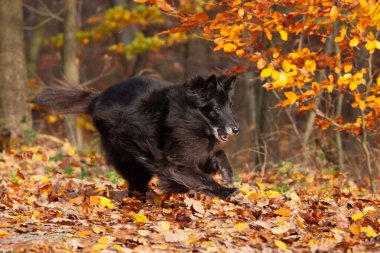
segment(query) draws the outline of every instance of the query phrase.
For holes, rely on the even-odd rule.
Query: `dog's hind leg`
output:
[[[167,168],[161,172],[158,176],[162,184],[163,188],[162,190],[166,192],[170,192],[174,182],[176,184],[174,188],[180,185],[185,189],[190,189],[223,199],[227,199],[232,196],[238,193],[240,191],[236,188],[228,188],[221,185],[216,182],[211,176],[204,173],[197,168],[175,167],[177,168]]]
[[[128,185],[128,191],[130,196],[136,194],[140,194],[144,195],[148,190],[148,184],[152,177],[151,173],[147,172],[145,168],[132,159],[128,160],[125,162],[120,161],[116,158],[114,158],[112,163],[121,176],[127,181]]]

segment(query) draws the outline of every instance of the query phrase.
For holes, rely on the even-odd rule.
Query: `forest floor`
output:
[[[355,252],[380,251],[380,200],[369,193],[367,189],[360,187],[345,175],[331,170],[322,170],[309,174],[299,169],[280,168],[262,177],[254,174],[236,176],[236,185],[242,191],[230,201],[225,201],[195,193],[177,194],[168,197],[158,194],[157,181],[151,183],[152,192],[147,195],[146,201],[136,198],[126,197],[126,186],[113,170],[108,168],[100,156],[89,154],[79,154],[67,143],[62,145],[39,142],[32,145],[22,145],[8,152],[0,154],[0,252],[183,252],[345,252],[351,250]]]

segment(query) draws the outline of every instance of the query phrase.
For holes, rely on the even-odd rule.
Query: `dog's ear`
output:
[[[215,74],[213,74],[207,78],[206,83],[207,89],[210,90],[216,89],[217,85],[218,81],[217,83],[217,78]]]
[[[227,91],[231,91],[234,90],[235,85],[237,76],[235,75],[231,75],[233,76],[229,76],[224,79],[223,82],[224,89]]]
[[[206,96],[217,89],[217,78],[214,74],[205,79],[201,76],[197,76],[184,85],[191,93],[194,93],[202,96]]]

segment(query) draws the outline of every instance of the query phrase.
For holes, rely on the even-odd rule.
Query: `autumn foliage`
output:
[[[177,16],[183,26],[166,31],[165,33],[201,29],[200,35],[213,42],[215,51],[223,51],[240,61],[239,65],[230,70],[234,72],[254,71],[266,82],[265,87],[269,90],[282,91],[284,100],[276,106],[297,106],[300,112],[315,111],[319,117],[315,122],[325,130],[331,126],[340,131],[346,131],[359,136],[363,131],[374,132],[379,131],[380,107],[380,80],[374,67],[374,56],[380,47],[378,36],[380,25],[380,4],[372,0],[348,1],[253,1],[236,0],[211,3],[214,12],[201,12],[193,13],[177,10],[163,1],[150,1],[165,11]],[[344,101],[350,104],[358,116],[354,119],[345,119],[335,108],[334,99],[340,94],[344,94]]]
[[[191,251],[208,252],[258,252],[265,251],[282,252],[286,251],[325,252],[344,252],[349,251],[366,252],[379,250],[378,239],[380,214],[378,201],[373,199],[366,189],[359,186],[342,174],[327,170],[316,173],[307,173],[294,167],[289,172],[286,163],[262,178],[254,175],[242,175],[234,184],[242,191],[230,202],[198,194],[175,194],[170,196],[160,195],[155,179],[150,185],[151,190],[145,199],[127,197],[127,185],[115,174],[108,171],[102,158],[90,153],[80,153],[67,142],[58,144],[45,141],[37,141],[22,144],[18,149],[13,149],[6,153],[0,153],[0,164],[3,168],[0,172],[0,249],[7,251],[17,250],[23,251],[50,252],[54,251],[113,252],[185,252]]]

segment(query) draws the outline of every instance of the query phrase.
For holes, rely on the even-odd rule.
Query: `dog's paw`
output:
[[[236,195],[241,192],[240,191],[238,188],[233,187],[231,188],[225,188],[222,193],[220,197],[223,199],[227,200]]]
[[[238,188],[232,187],[234,188],[229,188],[230,192],[230,196],[228,197],[232,197],[240,193],[240,190]]]

